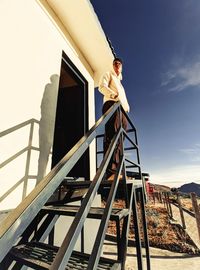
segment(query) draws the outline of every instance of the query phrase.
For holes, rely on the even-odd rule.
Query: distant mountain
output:
[[[198,195],[196,196],[200,196],[200,184],[198,184],[193,182],[191,183],[182,185],[179,189],[179,191],[184,192],[182,193],[187,193],[194,192]]]

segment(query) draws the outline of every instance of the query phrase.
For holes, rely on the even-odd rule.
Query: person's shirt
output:
[[[128,111],[129,113],[130,109],[125,92],[124,88],[121,83],[122,76],[120,73],[117,77],[117,74],[113,71],[107,71],[101,78],[99,84],[99,90],[104,96],[103,100],[104,104],[106,101],[113,101],[118,102],[119,100],[123,108],[127,113]],[[119,95],[116,97],[114,96]]]

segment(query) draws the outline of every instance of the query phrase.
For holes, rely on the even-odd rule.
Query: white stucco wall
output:
[[[51,125],[54,125],[54,119],[61,62],[62,51],[63,50],[80,71],[88,82],[89,87],[88,91],[89,95],[89,128],[95,123],[94,102],[94,83],[91,75],[81,61],[82,56],[77,54],[70,43],[61,34],[36,0],[0,0],[0,30],[1,36],[0,59],[0,70],[1,82],[0,92],[1,96],[0,101],[0,132],[32,118],[40,120],[41,115],[40,106],[45,89],[49,88],[52,89],[51,98],[51,103],[49,104],[50,118]],[[23,148],[28,145],[29,127],[25,127],[0,139],[0,150],[1,148],[0,164],[8,158]],[[3,167],[0,171],[0,181],[1,183],[0,196],[23,176],[25,171],[26,155],[25,153],[14,161]],[[15,207],[21,200],[22,184],[9,198],[0,203],[0,210],[7,209]],[[36,151],[32,151],[31,158],[31,166],[29,174],[33,175],[37,174],[38,154]],[[34,146],[38,146],[38,125],[36,124],[34,131]],[[95,157],[90,159],[91,165],[91,175],[94,176],[95,166]],[[35,179],[30,179],[28,189],[31,190],[35,183]],[[90,154],[94,153],[94,144],[90,150]],[[53,128],[50,132],[53,133]]]

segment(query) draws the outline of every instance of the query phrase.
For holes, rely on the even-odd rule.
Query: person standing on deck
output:
[[[99,90],[103,95],[103,105],[102,112],[103,114],[115,103],[119,101],[126,113],[130,111],[130,109],[124,88],[121,83],[122,77],[122,60],[119,58],[115,58],[113,61],[113,70],[105,72],[101,78],[99,84]],[[114,113],[114,114],[105,126],[104,144],[104,156],[110,144],[113,137],[116,133],[120,126],[120,116],[118,111]],[[112,180],[114,179],[114,175],[116,171],[117,166],[119,162],[120,154],[120,150],[121,148],[119,144],[118,144],[114,154],[111,159],[107,169],[106,174],[107,179]],[[127,120],[123,113],[122,115],[122,125],[125,130],[127,129]]]

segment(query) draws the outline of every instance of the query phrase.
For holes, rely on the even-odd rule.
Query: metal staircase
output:
[[[137,264],[139,270],[144,269],[143,264],[141,248],[141,239],[139,229],[136,197],[136,193],[140,194],[138,198],[142,201],[143,223],[146,252],[146,261],[147,269],[150,270],[149,250],[144,205],[144,186],[140,167],[139,152],[137,144],[136,130],[132,123],[127,115],[126,116],[131,127],[126,134],[121,126],[113,138],[109,148],[98,168],[95,176],[92,181],[82,181],[78,179],[67,178],[66,176],[88,148],[93,141],[99,137],[103,127],[117,110],[123,110],[118,102],[110,108],[96,123],[90,130],[63,158],[52,170],[21,203],[2,223],[0,229],[0,269],[23,269],[27,266],[33,269],[47,269],[51,270],[76,269],[114,269],[125,269],[125,265],[131,214],[133,214],[135,237],[137,253]],[[117,259],[115,260],[106,258],[102,256],[102,251],[109,220],[113,220],[116,225]],[[94,244],[90,254],[85,254],[84,239],[84,225],[87,218],[99,219],[100,223]],[[124,138],[132,145],[124,146],[121,155],[120,162],[113,181],[108,181],[105,177],[105,172],[117,144],[119,142],[125,145]],[[60,216],[69,216],[74,217],[73,221],[66,234],[62,243],[59,247],[54,245],[55,226]],[[102,193],[106,190],[107,191],[105,207],[101,208],[93,207],[92,204],[97,193]],[[119,189],[122,193],[125,204],[125,209],[117,209],[113,208],[114,199]],[[125,157],[125,151],[131,151],[136,152],[136,162]],[[79,237],[81,237],[81,251],[74,251],[75,245]],[[127,168],[132,169],[132,177],[127,177]],[[80,201],[80,205],[71,205],[75,201]],[[127,134],[134,134],[133,139]],[[137,176],[138,181],[133,176]]]

